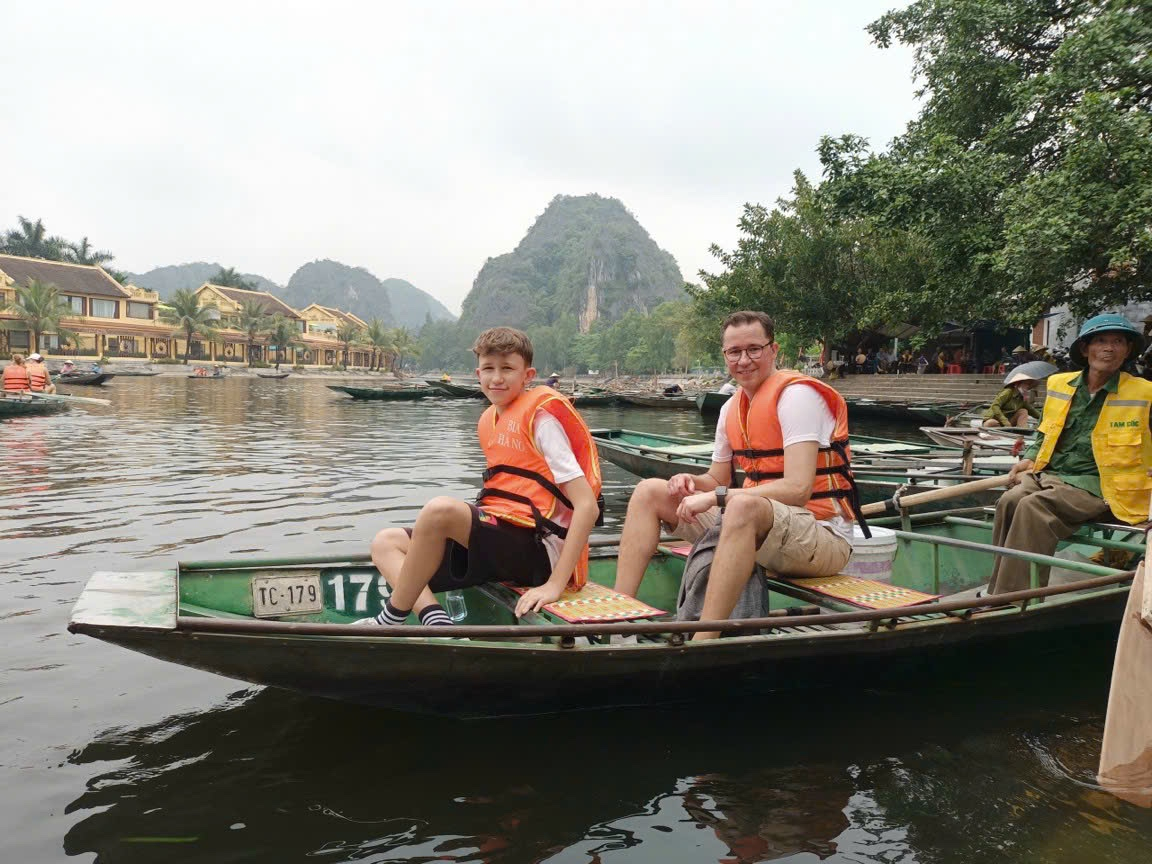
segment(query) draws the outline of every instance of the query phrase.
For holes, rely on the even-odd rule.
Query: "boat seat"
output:
[[[558,600],[543,607],[543,611],[567,623],[578,624],[594,623],[599,624],[661,618],[667,613],[630,596],[590,581],[581,589],[577,591],[566,589]],[[505,582],[478,586],[487,597],[513,610],[517,601],[529,588]],[[520,618],[526,623],[547,623],[537,615]]]
[[[674,456],[710,456],[714,450],[714,443],[705,443],[707,444],[685,445],[674,445],[666,447],[645,447],[642,449],[646,452],[666,454]]]

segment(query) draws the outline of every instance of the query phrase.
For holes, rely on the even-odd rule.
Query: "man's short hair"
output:
[[[533,346],[527,334],[522,331],[508,327],[495,327],[482,332],[477,338],[471,350],[478,358],[490,354],[498,354],[502,355],[519,354],[524,360],[527,367],[531,367],[533,362]]]
[[[728,328],[747,324],[760,323],[769,341],[774,341],[774,322],[767,314],[758,311],[744,310],[731,313],[724,320],[721,331],[722,335]]]

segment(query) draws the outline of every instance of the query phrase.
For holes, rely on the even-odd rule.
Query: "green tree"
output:
[[[267,330],[271,322],[272,317],[268,316],[262,303],[254,299],[250,299],[240,302],[237,318],[237,328],[245,334],[246,355],[248,367],[252,366],[253,345]]]
[[[385,326],[379,318],[372,318],[363,334],[365,340],[372,350],[372,359],[371,366],[372,370],[378,370],[385,356],[391,356],[394,352],[391,330]]]
[[[918,0],[877,20],[868,29],[881,48],[899,42],[913,47],[923,111],[885,153],[873,153],[857,135],[823,139],[820,150],[830,196],[838,213],[904,233],[885,238],[911,251],[898,270],[920,269],[922,279],[904,282],[889,292],[890,306],[904,310],[908,319],[931,307],[936,321],[992,318],[1027,326],[1051,306],[1066,301],[1078,315],[1152,295],[1152,58],[1152,6],[1116,0]]]
[[[403,326],[392,330],[392,342],[394,350],[393,359],[393,372],[397,377],[401,376],[405,356],[419,357],[421,348],[419,343],[410,331]]]
[[[233,268],[229,267],[227,268],[222,267],[210,278],[209,283],[223,287],[229,287],[247,290],[256,290],[256,283],[246,279]]]
[[[34,222],[22,216],[18,216],[19,228],[5,233],[0,251],[8,254],[53,260],[63,260],[67,243],[63,238],[48,235],[42,220],[38,219]]]
[[[215,304],[211,303],[200,305],[199,299],[193,289],[179,289],[165,302],[159,305],[160,320],[164,323],[172,325],[177,332],[182,332],[185,338],[186,344],[183,362],[186,366],[188,362],[193,336],[198,335],[208,338],[216,333],[216,323],[219,319],[219,311]]]
[[[114,255],[110,252],[94,249],[85,235],[79,243],[68,242],[64,244],[63,255],[70,262],[83,265],[94,266],[102,266],[114,260]]]
[[[276,354],[275,368],[278,370],[288,348],[301,344],[301,334],[295,322],[278,314],[273,316],[268,325],[268,339],[275,346]]]
[[[350,345],[354,342],[358,342],[361,338],[361,328],[352,322],[346,321],[338,325],[336,332],[336,337],[342,344],[343,367],[347,368],[349,360],[349,353]]]
[[[25,285],[15,287],[15,300],[4,311],[15,316],[16,320],[3,322],[6,329],[28,329],[31,333],[32,351],[40,350],[42,336],[46,333],[54,333],[63,341],[76,338],[76,334],[61,327],[61,320],[74,314],[69,304],[62,300],[56,286],[30,279]]]

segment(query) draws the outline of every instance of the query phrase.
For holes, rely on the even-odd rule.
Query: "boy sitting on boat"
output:
[[[449,625],[451,620],[432,594],[495,581],[510,581],[530,588],[516,602],[517,617],[559,599],[567,584],[579,589],[587,580],[589,535],[599,516],[598,496],[601,488],[598,454],[586,424],[566,397],[546,386],[525,389],[536,376],[531,342],[522,331],[499,326],[481,333],[473,347],[481,389],[491,404],[478,421],[478,436],[488,464],[476,505],[448,497],[435,497],[423,507],[412,529],[386,528],[372,540],[372,560],[393,591],[378,616],[357,623],[400,625],[414,609],[423,625]]]
[[[723,620],[731,614],[757,562],[771,572],[800,576],[828,576],[840,572],[851,555],[852,520],[859,518],[858,497],[850,469],[846,402],[833,387],[798,372],[775,369],[778,351],[772,318],[761,312],[743,311],[729,315],[722,327],[723,355],[740,389],[723,407],[717,426],[711,467],[704,475],[678,474],[668,480],[650,479],[640,482],[631,498],[621,539],[615,589],[634,596],[659,540],[661,523],[673,527],[677,536],[694,541],[723,517],[700,620]],[[733,459],[744,470],[749,486],[730,489]],[[718,632],[695,633],[694,639],[716,638]]]

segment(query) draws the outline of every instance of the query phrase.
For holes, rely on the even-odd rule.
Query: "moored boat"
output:
[[[0,398],[0,420],[15,417],[52,414],[67,410],[69,405],[66,401],[48,400],[25,396],[9,396]]]
[[[607,406],[616,404],[618,399],[615,393],[602,392],[604,393],[597,393],[566,394],[576,407],[584,407]]]
[[[972,408],[974,403],[937,400],[887,398],[871,398],[845,395],[850,420],[866,417],[870,418],[942,425],[952,416]]]
[[[286,371],[281,372],[256,372],[257,377],[267,379],[282,379],[287,377],[291,374]]]
[[[446,382],[433,378],[426,378],[424,382],[431,387],[436,388],[442,391],[442,395],[446,395],[458,398],[484,398],[484,395],[479,386],[469,385],[461,385],[450,382]]]
[[[696,397],[696,404],[697,408],[702,415],[709,416],[718,415],[723,407],[731,397],[732,394],[708,391],[700,392]]]
[[[1061,650],[1082,653],[1092,644],[1114,640],[1132,571],[991,547],[989,514],[982,510],[973,517],[926,513],[911,531],[895,530],[890,586],[848,576],[823,581],[770,579],[770,612],[766,617],[730,622],[677,622],[658,612],[673,609],[684,562],[679,549],[664,547],[650,565],[638,599],[648,606],[641,621],[569,623],[580,596],[517,622],[510,610],[517,596],[500,584],[464,590],[467,615],[457,627],[385,627],[348,625],[379,610],[388,589],[362,552],[293,559],[192,562],[146,572],[96,572],[74,607],[68,629],[149,655],[244,681],[407,711],[459,716],[513,715],[691,701],[712,705],[799,687],[921,687],[947,679],[946,669],[968,681],[973,667],[1003,675],[1034,674],[1041,656],[1048,665]],[[978,595],[996,552],[1062,568],[1080,581],[986,598]],[[1143,554],[1142,535],[1124,526],[1088,525],[1069,541],[1079,548],[1121,547],[1132,555]],[[590,577],[602,587],[613,584],[616,560],[609,548],[595,548]],[[700,643],[683,641],[692,631],[723,629],[729,638]],[[635,603],[602,588],[589,588],[593,595]]]
[[[408,401],[420,399],[432,396],[440,396],[444,394],[433,387],[383,388],[369,388],[340,385],[327,385],[328,389],[348,395],[357,400],[384,401]]]
[[[672,410],[695,409],[696,405],[696,396],[679,394],[666,396],[662,395],[631,393],[621,393],[617,395],[622,402],[641,407],[662,410]]]

